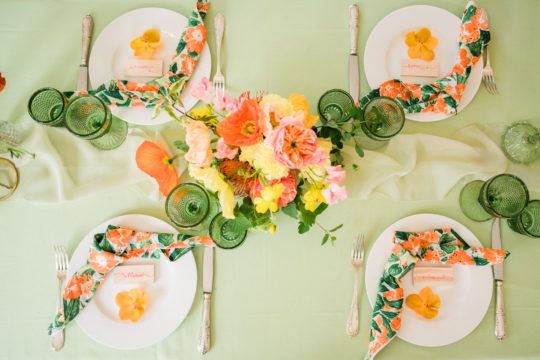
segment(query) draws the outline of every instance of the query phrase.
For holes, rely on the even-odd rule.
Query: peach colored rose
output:
[[[212,152],[210,148],[211,137],[207,127],[202,121],[195,120],[186,125],[186,142],[189,147],[188,151],[185,155],[186,160],[191,163],[196,167],[206,167],[210,165],[212,158]]]

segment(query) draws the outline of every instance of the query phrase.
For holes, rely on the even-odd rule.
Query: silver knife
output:
[[[203,301],[203,310],[198,347],[198,351],[202,354],[204,354],[209,350],[210,344],[210,301],[213,283],[213,271],[214,247],[206,247],[204,251],[203,272],[203,284],[202,284],[204,300]]]
[[[359,20],[359,10],[356,4],[355,4],[349,6],[350,37],[350,45],[349,68],[349,92],[353,99],[355,103],[359,101],[359,68],[357,52],[358,18]]]
[[[78,79],[77,84],[77,91],[88,91],[88,57],[91,35],[93,27],[93,20],[91,15],[87,15],[83,18],[82,29],[82,46],[81,63],[79,69]]]
[[[496,313],[495,324],[495,335],[498,340],[503,340],[506,334],[503,293],[503,262],[493,265],[493,271],[496,287],[496,300],[495,309]],[[492,227],[492,242],[491,247],[494,249],[502,249],[502,244],[500,232],[500,219],[495,217]]]

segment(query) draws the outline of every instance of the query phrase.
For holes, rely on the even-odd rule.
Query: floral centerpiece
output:
[[[176,141],[175,146],[182,151],[187,162],[190,176],[216,194],[224,217],[249,222],[250,230],[275,232],[274,217],[279,210],[299,220],[299,233],[307,232],[316,222],[316,217],[329,206],[347,197],[346,188],[340,184],[346,176],[341,164],[331,163],[332,143],[317,136],[313,127],[319,118],[311,114],[306,98],[302,95],[292,94],[287,99],[274,94],[251,96],[248,91],[237,98],[230,97],[226,91],[214,90],[209,80],[205,78],[190,87],[191,94],[206,105],[175,118],[186,127],[185,141]],[[165,196],[176,184],[170,177],[172,159],[161,149],[153,149],[157,157],[162,159],[157,170],[149,171],[141,159],[148,154],[137,152],[139,168],[167,184],[159,187]],[[329,240],[333,242],[336,238],[333,234],[341,225],[328,230],[318,224],[324,232],[323,244]],[[140,149],[153,146],[145,142]]]

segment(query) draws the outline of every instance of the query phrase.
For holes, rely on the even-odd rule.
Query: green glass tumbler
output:
[[[65,118],[66,126],[71,133],[83,139],[89,140],[96,147],[102,150],[110,150],[118,147],[126,140],[128,127],[124,121],[112,115],[107,105],[99,98],[93,95],[88,94],[84,94],[71,99],[67,105]]]
[[[345,122],[349,120],[351,116],[349,112],[355,105],[353,98],[346,91],[339,89],[333,89],[324,93],[318,101],[318,112],[323,119],[327,121],[335,121],[336,123]]]
[[[507,158],[511,161],[516,163],[527,164],[540,160],[540,130],[532,125],[528,122],[519,122],[509,126],[502,138],[502,148]]]
[[[405,116],[402,106],[395,100],[388,97],[380,96],[372,99],[367,103],[363,110],[363,120],[361,123],[361,128],[367,137],[379,141],[387,141],[399,133],[403,128],[405,121]]]
[[[486,221],[494,217],[485,210],[479,201],[480,192],[483,185],[485,181],[477,180],[467,183],[464,188],[461,190],[459,199],[460,207],[464,214],[472,220],[481,222]]]
[[[230,249],[235,248],[242,244],[246,238],[249,225],[237,219],[228,219],[223,217],[221,212],[215,216],[210,225],[209,233],[215,244],[219,247],[225,249]]]
[[[515,217],[521,213],[529,201],[529,193],[527,188],[523,181],[514,175],[508,174],[501,174],[493,177],[484,183],[480,191],[479,198],[479,203],[483,206],[484,210],[496,217],[503,218],[510,218]]]
[[[508,224],[511,229],[518,233],[532,237],[540,237],[540,200],[531,200],[527,205],[523,211],[517,216],[513,218],[508,219]]]
[[[64,126],[65,114],[67,103],[66,97],[59,91],[57,89],[46,87],[38,90],[33,93],[28,102],[27,107],[28,112],[32,119],[43,125],[59,127]]]

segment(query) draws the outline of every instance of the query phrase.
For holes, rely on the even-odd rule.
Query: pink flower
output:
[[[225,91],[216,91],[213,101],[214,107],[216,111],[221,112],[226,109],[231,112],[237,111],[240,106],[240,102],[239,99],[229,97],[228,93],[225,89]]]
[[[345,187],[344,186],[340,186],[332,182],[329,186],[321,191],[322,194],[328,204],[331,205],[335,204],[339,200],[343,200],[347,198],[347,191]]]
[[[218,143],[217,141],[216,151],[217,149],[215,156],[217,159],[234,159],[238,152],[238,147],[230,147],[230,146],[226,144],[223,138],[219,138]]]
[[[277,202],[279,207],[283,207],[287,205],[294,200],[297,194],[297,180],[296,175],[294,171],[290,171],[288,175],[280,179],[273,180],[269,182],[269,186],[272,186],[281,183],[284,185],[283,191]],[[252,188],[249,193],[252,200],[259,196],[264,187],[258,179],[252,183],[255,189]]]
[[[191,84],[190,88],[190,92],[192,96],[202,101],[207,104],[211,104],[214,99],[214,90],[211,82],[204,76],[198,84]]]
[[[265,141],[269,145],[273,147],[275,152],[274,157],[276,161],[285,166],[295,169],[300,169],[308,165],[317,163],[320,159],[320,154],[316,155],[318,140],[314,131],[310,129],[306,129],[303,124],[303,114],[297,111],[296,115],[282,118],[279,126],[272,131]]]
[[[346,176],[346,172],[342,170],[341,171],[342,167],[343,166],[340,165],[336,166],[326,166],[325,168],[327,172],[327,177],[325,181],[325,183],[331,183],[338,184],[342,182],[345,178]]]
[[[212,151],[210,148],[210,143],[211,139],[208,129],[202,121],[192,121],[186,125],[186,142],[189,147],[188,151],[185,155],[185,159],[197,167],[206,167],[210,165],[212,158]]]

